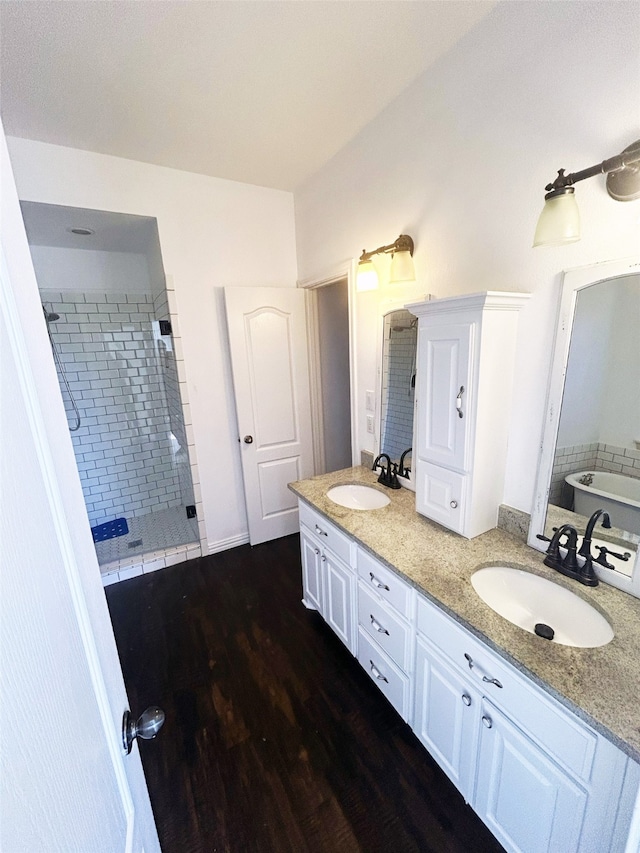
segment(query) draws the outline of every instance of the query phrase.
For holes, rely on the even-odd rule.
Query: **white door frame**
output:
[[[356,308],[355,304],[356,292],[357,261],[350,259],[338,264],[321,276],[309,278],[298,282],[297,286],[305,290],[307,297],[307,328],[313,441],[314,463],[314,473],[325,473],[325,445],[323,419],[323,396],[322,391],[320,349],[318,331],[317,289],[346,279],[348,290],[349,367],[351,440],[352,456],[352,465],[360,466],[360,453],[357,438],[357,402],[355,398],[357,386],[357,359]]]

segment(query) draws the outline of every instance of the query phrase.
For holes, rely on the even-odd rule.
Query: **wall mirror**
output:
[[[411,470],[411,448],[413,444],[413,433],[418,319],[404,308],[387,311],[382,317],[382,339],[379,378],[380,383],[378,413],[378,453],[387,453],[392,461],[399,463],[403,457],[403,468]],[[408,481],[403,484],[408,485],[412,480],[409,474]]]
[[[528,544],[542,551],[548,547],[539,535],[552,536],[555,528],[568,521],[584,534],[589,516],[600,507],[610,514],[612,528],[606,531],[598,521],[594,533],[594,557],[601,556],[603,546],[607,551],[602,558],[614,568],[593,564],[600,580],[640,597],[640,336],[640,258],[605,263],[566,272],[563,279],[542,446]]]

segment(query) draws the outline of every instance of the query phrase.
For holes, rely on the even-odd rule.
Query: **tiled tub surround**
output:
[[[623,474],[629,477],[640,478],[640,450],[633,448],[625,448],[598,442],[557,448],[551,478],[549,502],[557,506],[570,508],[573,496],[571,488],[565,484],[564,479],[567,475],[581,471],[597,470]]]
[[[338,483],[365,483],[377,489],[376,475],[366,468],[356,467],[291,484],[292,490],[435,603],[477,637],[635,760],[640,763],[640,731],[638,705],[638,685],[640,681],[640,601],[605,584],[591,589],[565,578],[542,565],[543,555],[503,530],[495,529],[468,541],[415,513],[415,496],[406,490],[384,491],[390,498],[389,506],[370,512],[361,512],[340,507],[326,497],[327,488]],[[477,568],[496,564],[512,565],[548,578],[583,598],[606,616],[616,635],[608,645],[592,649],[581,649],[550,643],[515,626],[495,613],[476,595],[469,578]]]

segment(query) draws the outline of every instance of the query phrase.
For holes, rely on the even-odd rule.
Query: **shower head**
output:
[[[42,305],[44,315],[47,322],[52,322],[56,321],[60,319],[60,315],[55,312],[48,312],[44,305]]]

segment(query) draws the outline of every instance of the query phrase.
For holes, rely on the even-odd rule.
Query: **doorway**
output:
[[[353,463],[350,358],[350,330],[348,277],[344,277],[317,287],[310,291],[310,362],[312,393],[312,410],[316,475],[350,467]]]

